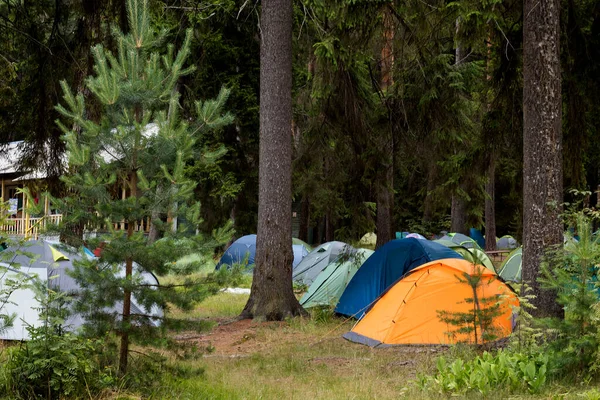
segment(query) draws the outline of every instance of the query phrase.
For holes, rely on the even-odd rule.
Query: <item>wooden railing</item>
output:
[[[0,231],[12,236],[25,236],[37,239],[39,233],[45,230],[50,224],[59,224],[62,220],[62,214],[54,214],[41,217],[19,217],[7,218],[7,224],[0,226]]]

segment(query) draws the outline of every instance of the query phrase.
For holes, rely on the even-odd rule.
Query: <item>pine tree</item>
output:
[[[77,262],[73,275],[83,288],[77,299],[76,310],[85,316],[90,333],[114,331],[120,336],[119,371],[126,373],[130,340],[148,341],[166,328],[172,320],[151,314],[151,310],[171,304],[185,309],[211,289],[200,290],[189,281],[179,287],[148,284],[141,279],[142,271],[164,276],[172,269],[176,259],[190,252],[209,252],[229,237],[227,227],[214,232],[212,238],[188,234],[196,231],[199,223],[199,204],[192,199],[196,184],[186,177],[186,164],[195,158],[211,160],[221,155],[222,151],[194,154],[194,143],[206,132],[220,128],[232,122],[233,117],[221,111],[229,93],[225,88],[214,101],[196,102],[197,121],[189,124],[179,118],[179,94],[176,86],[179,79],[193,71],[194,67],[185,67],[189,51],[192,32],[188,31],[179,52],[170,43],[164,53],[160,54],[164,32],[155,33],[150,25],[148,0],[127,0],[127,11],[130,33],[125,34],[115,29],[116,54],[112,53],[99,44],[92,49],[95,74],[87,78],[86,87],[101,106],[100,118],[96,122],[87,118],[83,94],[74,95],[63,81],[64,104],[56,108],[71,123],[69,127],[57,121],[63,131],[68,153],[70,172],[62,178],[73,194],[65,200],[55,200],[56,205],[67,213],[64,225],[70,232],[73,226],[79,227],[78,236],[84,229],[108,231],[98,239],[105,243],[100,259]],[[151,219],[156,236],[150,240],[144,233]],[[123,313],[116,315],[104,311],[121,304]],[[132,297],[145,309],[133,312],[131,306]]]
[[[485,279],[490,279],[483,277],[484,267],[480,266],[475,266],[476,270],[474,274],[463,273],[462,276],[456,276],[457,280],[462,284],[468,285],[472,290],[473,296],[465,298],[464,302],[473,306],[471,311],[465,312],[451,312],[443,310],[438,310],[438,318],[452,329],[446,332],[450,339],[460,336],[468,336],[471,344],[480,344],[492,341],[498,338],[498,333],[493,325],[494,319],[501,315],[500,302],[501,299],[497,296],[492,296],[484,297],[480,288]]]

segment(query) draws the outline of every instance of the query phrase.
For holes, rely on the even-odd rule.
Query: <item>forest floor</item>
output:
[[[283,322],[267,322],[259,323],[248,320],[237,321],[236,317],[243,307],[249,295],[221,293],[204,301],[190,314],[195,318],[202,318],[214,323],[213,328],[205,333],[189,333],[176,336],[178,340],[195,343],[205,352],[199,359],[191,361],[177,361],[193,368],[203,368],[204,374],[192,377],[169,377],[153,398],[194,399],[390,399],[406,398],[415,399],[446,398],[449,395],[420,391],[414,382],[419,374],[434,372],[437,357],[443,354],[449,358],[464,355],[465,349],[430,347],[402,347],[375,349],[349,342],[342,338],[342,334],[351,329],[353,322],[325,315],[314,315],[310,318],[298,318]],[[519,398],[600,399],[600,392],[589,387],[569,388],[553,386],[543,394],[535,397],[526,395],[516,396],[500,390],[485,397],[494,399]]]

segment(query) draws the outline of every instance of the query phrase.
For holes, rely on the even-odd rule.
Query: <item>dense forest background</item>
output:
[[[464,232],[470,227],[520,237],[522,233],[523,107],[522,50],[523,2],[519,0],[420,0],[396,1],[306,0],[294,2],[294,57],[293,182],[295,227],[299,238],[316,242],[336,239],[352,241],[373,230],[385,238],[395,231],[416,231],[427,235],[443,229]],[[193,118],[193,98],[215,98],[223,85],[232,91],[226,107],[235,115],[235,123],[211,135],[198,145],[215,151],[223,146],[228,152],[213,165],[198,160],[188,165],[188,174],[198,182],[197,197],[203,204],[204,228],[209,231],[232,218],[238,235],[257,232],[258,177],[260,12],[258,3],[245,0],[173,1],[150,0],[155,30],[164,34],[162,45],[182,43],[187,28],[193,28],[191,61],[198,69],[180,80],[182,117]],[[90,47],[98,42],[114,48],[111,23],[128,30],[123,2],[112,0],[0,0],[0,141],[25,140],[27,144],[23,167],[43,167],[53,179],[49,189],[58,195],[63,189],[58,178],[64,171],[62,134],[56,124],[61,79],[85,93],[84,78],[93,72]],[[594,191],[600,182],[600,143],[593,138],[600,122],[598,110],[600,87],[600,2],[565,0],[561,4],[561,37],[564,191],[568,202],[570,189]],[[88,112],[93,120],[94,105],[89,97]],[[597,203],[595,193],[587,201]]]

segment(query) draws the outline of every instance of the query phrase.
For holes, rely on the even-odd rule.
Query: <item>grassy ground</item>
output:
[[[204,349],[209,342],[214,351],[190,365],[205,368],[205,376],[188,379],[171,379],[165,388],[156,394],[156,398],[173,397],[184,399],[210,398],[215,399],[303,399],[307,398],[326,399],[395,399],[419,369],[427,369],[431,366],[439,350],[430,348],[397,349],[386,351],[373,350],[365,346],[354,345],[341,338],[341,334],[349,330],[352,322],[325,316],[320,320],[298,318],[282,323],[267,323],[257,324],[250,321],[240,321],[221,325],[205,336],[195,339]],[[240,313],[248,296],[222,293],[203,302],[193,314],[195,318],[230,318]]]
[[[286,322],[254,323],[250,321],[235,321],[234,317],[241,311],[248,296],[220,293],[199,305],[190,316],[215,321],[215,327],[207,334],[192,336],[184,340],[195,341],[201,348],[212,349],[197,361],[184,361],[189,368],[204,368],[204,374],[188,378],[168,377],[164,386],[152,396],[156,399],[170,398],[185,399],[391,399],[404,398],[416,399],[447,398],[443,394],[419,391],[413,382],[419,373],[434,371],[436,358],[442,353],[451,358],[459,353],[464,356],[464,350],[426,347],[400,347],[388,349],[374,349],[346,341],[340,336],[352,328],[352,322],[332,317],[328,314],[314,315],[310,318],[298,318]],[[600,399],[600,390],[586,388],[553,386],[543,394],[534,398],[581,399]],[[485,397],[495,399],[533,397],[527,395],[515,396],[502,390]]]

